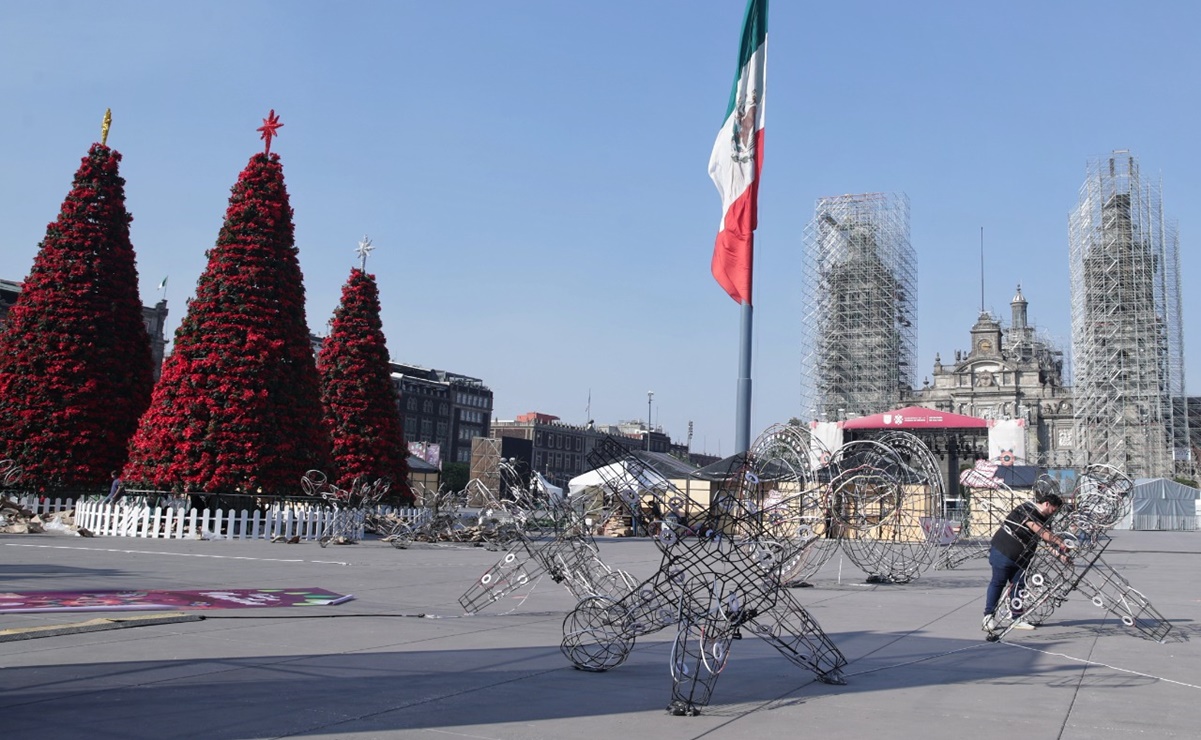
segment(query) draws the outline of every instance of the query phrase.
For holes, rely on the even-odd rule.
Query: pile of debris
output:
[[[17,534],[36,534],[50,532],[74,533],[80,536],[89,537],[94,536],[88,529],[75,526],[74,517],[74,510],[70,509],[45,515],[40,515],[9,498],[0,498],[0,533]]]

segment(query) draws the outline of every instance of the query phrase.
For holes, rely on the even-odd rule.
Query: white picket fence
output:
[[[54,498],[56,499],[42,498],[31,494],[9,495],[0,490],[0,497],[13,499],[24,508],[32,510],[35,514],[44,515],[73,508],[74,504],[73,499]]]
[[[367,509],[337,512],[316,504],[295,502],[262,510],[216,510],[188,508],[186,498],[163,506],[152,506],[134,497],[107,504],[98,500],[74,502],[69,499],[40,500],[35,496],[18,497],[18,503],[45,518],[56,512],[74,508],[75,528],[85,528],[94,535],[148,538],[180,538],[248,540],[299,537],[301,541],[316,541],[330,528],[336,515],[342,515],[337,531],[356,539],[362,539]],[[376,513],[390,513],[409,522],[420,520],[427,512],[423,509],[380,508],[370,510]],[[346,515],[351,517],[347,528]]]

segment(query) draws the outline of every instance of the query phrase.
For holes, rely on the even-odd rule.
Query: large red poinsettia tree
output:
[[[0,458],[8,457],[24,468],[24,483],[41,490],[87,489],[108,484],[110,473],[125,464],[127,444],[150,398],[153,376],[149,338],[143,320],[134,250],[130,240],[131,217],[125,206],[124,180],[119,175],[120,154],[101,143],[93,145],[78,170],[57,219],[49,225],[30,272],[0,334]]]
[[[378,290],[374,277],[355,267],[343,289],[340,304],[335,311],[330,333],[324,342],[318,358],[324,414],[327,426],[331,431],[333,465],[339,487],[349,488],[356,482],[370,482],[384,477],[392,482],[391,493],[409,500],[407,451],[398,410],[397,394],[391,379],[388,354],[381,323]]]
[[[279,155],[269,153],[270,136],[266,152],[253,155],[232,189],[224,223],[175,339],[149,406],[130,444],[130,460],[124,472],[127,480],[159,488],[183,487],[194,491],[227,492],[239,489],[275,494],[295,492],[306,469],[325,469],[328,464],[328,437],[321,418],[319,382],[305,317],[305,297],[289,202]]]

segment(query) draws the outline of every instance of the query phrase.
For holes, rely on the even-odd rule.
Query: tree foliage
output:
[[[224,222],[180,327],[149,406],[131,443],[126,479],[161,488],[181,486],[198,491],[262,490],[267,493],[294,493],[305,470],[328,468],[329,440],[321,418],[319,382],[305,318],[304,291],[293,230],[292,213],[278,154],[254,154],[233,187]]]
[[[346,489],[355,482],[386,478],[392,481],[392,493],[409,500],[407,452],[381,321],[378,291],[373,277],[355,267],[343,289],[340,304],[335,311],[330,334],[326,339],[318,357],[322,403],[326,425],[331,431],[332,461],[338,485]]]
[[[110,472],[125,464],[127,444],[150,398],[153,381],[151,350],[142,315],[135,256],[128,229],[132,219],[125,206],[124,181],[119,174],[120,153],[95,143],[82,161],[56,221],[49,224],[30,273],[0,335],[0,457],[10,457],[24,468],[24,481],[41,490],[86,487],[108,484]]]

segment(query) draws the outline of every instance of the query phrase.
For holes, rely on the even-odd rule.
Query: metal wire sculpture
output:
[[[12,487],[19,484],[24,470],[16,464],[15,460],[9,459],[0,459],[0,487]]]
[[[578,600],[599,595],[609,599],[620,598],[632,590],[636,582],[626,571],[612,569],[601,560],[590,522],[609,518],[601,500],[552,495],[544,480],[535,473],[526,485],[513,462],[502,460],[499,467],[502,490],[511,498],[503,504],[517,524],[508,532],[515,542],[500,561],[486,571],[458,600],[466,613],[473,614],[520,590],[532,588],[537,579],[545,574],[568,589]]]
[[[1163,642],[1172,626],[1140,592],[1100,557],[1112,541],[1106,532],[1127,514],[1132,506],[1133,481],[1115,467],[1093,464],[1078,475],[1073,492],[1047,525],[1069,547],[1070,557],[1066,557],[1042,541],[1015,594],[1009,588],[992,616],[994,626],[987,637],[991,641],[1003,639],[1019,620],[1035,624],[1043,622],[1075,591],[1082,593],[1094,605],[1114,615],[1127,627],[1150,639]]]
[[[917,436],[904,432],[890,432],[878,438],[852,441],[838,448],[828,466],[830,509],[847,557],[868,574],[868,582],[908,583],[929,568],[937,557],[940,540],[937,530],[932,530],[931,522],[946,520],[943,479],[938,462],[925,444]]]
[[[810,671],[822,682],[842,684],[846,659],[811,616],[782,585],[782,571],[812,535],[779,538],[780,511],[789,509],[785,501],[806,495],[806,478],[789,471],[795,466],[768,453],[759,458],[750,453],[736,457],[727,477],[717,483],[708,504],[680,490],[612,439],[598,445],[588,458],[603,480],[606,495],[635,517],[642,517],[645,508],[662,511],[679,522],[696,524],[688,527],[662,526],[654,539],[663,556],[658,571],[624,596],[587,595],[564,620],[561,650],[577,669],[602,672],[619,666],[628,658],[638,636],[673,627],[677,630],[669,661],[673,694],[667,710],[676,715],[695,715],[710,702],[716,681],[727,664],[732,642],[741,638],[744,629],[766,640],[791,662]],[[778,500],[768,507],[763,506],[764,494],[774,490]],[[757,441],[755,448],[765,451],[777,449],[770,441]],[[802,499],[795,508],[807,510]]]
[[[333,512],[317,540],[322,548],[333,542],[340,544],[352,544],[358,542],[363,529],[365,508],[376,504],[389,492],[391,482],[383,478],[375,480],[355,480],[349,489],[342,489],[331,483],[323,472],[318,470],[309,470],[302,476],[301,483],[302,491],[307,495],[322,499]]]
[[[833,521],[829,506],[829,489],[813,471],[829,463],[831,456],[819,440],[811,436],[805,428],[794,425],[784,424],[771,426],[756,439],[750,453],[757,459],[771,460],[773,471],[766,480],[774,485],[765,494],[764,507],[769,536],[781,540],[791,540],[790,555],[782,565],[780,578],[783,585],[792,587],[813,585],[808,582],[839,548],[838,530]]]
[[[509,547],[516,538],[518,525],[504,504],[480,479],[471,479],[463,491],[439,490],[435,492],[427,491],[420,497],[427,505],[420,518],[413,521],[394,520],[387,523],[384,539],[397,549],[407,549],[416,543],[482,546],[489,550],[498,551]],[[475,501],[483,504],[474,511],[465,506],[466,501]]]
[[[962,471],[960,475],[960,498],[955,502],[957,516],[952,515],[957,530],[952,541],[940,551],[934,567],[941,569],[952,569],[969,560],[987,557],[991,547],[991,538],[1013,509],[1029,498],[1029,490],[1015,490],[1007,483],[1002,471],[1012,466],[1022,467],[1027,465],[1022,460],[1013,458],[1005,460],[977,460],[972,468]]]

